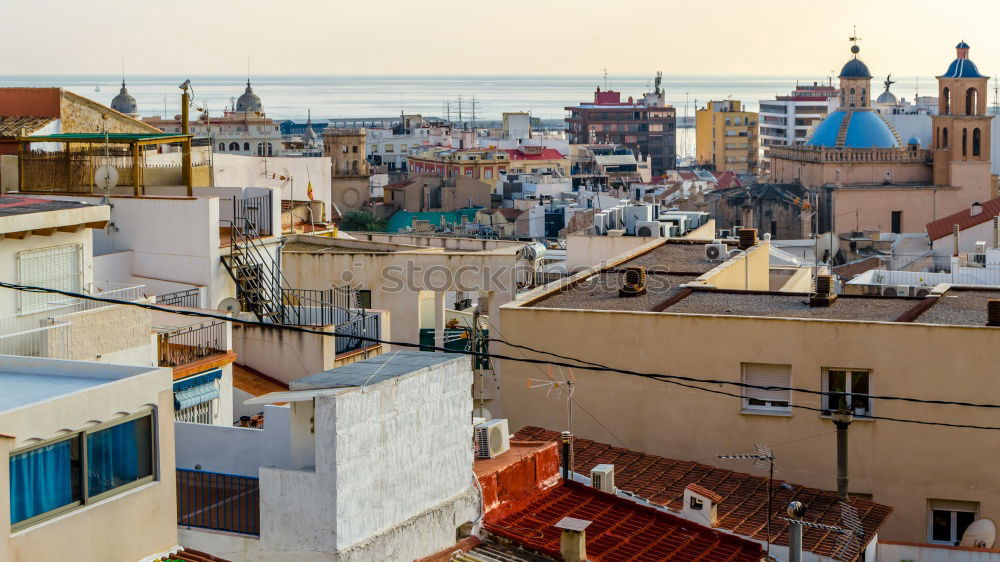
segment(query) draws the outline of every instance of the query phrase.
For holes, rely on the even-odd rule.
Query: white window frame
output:
[[[973,520],[977,519],[979,514],[980,506],[978,502],[928,499],[927,522],[927,540],[929,544],[934,544],[956,546],[962,537],[957,535],[957,514],[960,512],[973,514]],[[935,511],[943,511],[950,512],[951,540],[947,541],[933,540],[933,523]]]
[[[863,373],[867,375],[868,379],[868,390],[867,394],[873,394],[872,385],[872,369],[840,368],[828,368],[824,367],[822,370],[821,388],[824,393],[830,392],[829,387],[829,374],[833,372],[839,372],[848,375],[855,373]],[[837,409],[838,405],[832,405],[829,400],[833,397],[825,393],[822,397],[822,417],[830,417],[833,410]],[[873,401],[870,397],[868,400],[868,409],[863,413],[854,412],[855,420],[871,419],[873,406]],[[845,382],[846,394],[849,398],[853,396],[852,381],[853,377],[846,377]]]
[[[66,244],[20,251],[16,255],[18,282],[24,284],[58,289],[74,292],[82,292],[84,287],[84,275],[83,244]],[[29,314],[63,306],[52,302],[69,301],[68,297],[47,293],[38,293],[18,292],[18,313]],[[64,252],[73,254],[76,272],[70,275],[56,277],[51,267],[57,255]],[[28,268],[37,269],[48,269],[49,275],[44,277],[26,275]]]
[[[792,412],[792,391],[766,391],[750,388],[742,388],[741,413],[772,415],[790,416]],[[787,369],[787,380],[773,382],[773,386],[792,387],[792,369],[790,364],[761,363],[753,363],[743,362],[741,366],[741,382],[746,383],[752,383],[748,378],[748,368],[759,367],[778,367]],[[765,400],[751,396],[755,394],[759,396],[769,392],[773,394],[786,393],[786,399]],[[762,404],[751,404],[750,400],[757,400],[766,403]],[[751,384],[760,384],[756,381]]]

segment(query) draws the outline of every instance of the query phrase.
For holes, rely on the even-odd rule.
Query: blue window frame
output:
[[[12,525],[58,509],[77,504],[81,501],[80,476],[81,465],[79,441],[78,436],[35,448],[22,453],[11,455],[9,462],[10,476],[10,512]]]

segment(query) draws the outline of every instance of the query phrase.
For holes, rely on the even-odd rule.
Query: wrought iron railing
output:
[[[233,197],[233,216],[234,228],[239,228],[245,233],[255,233],[259,236],[270,236],[273,232],[272,226],[273,222],[272,211],[272,191],[264,195],[253,197]]]
[[[184,290],[157,296],[157,304],[188,307],[196,308],[200,306],[200,291],[196,288]]]
[[[260,536],[260,499],[258,478],[186,469],[176,469],[178,525],[224,531],[248,535]]]
[[[381,339],[381,317],[379,313],[373,312],[355,313],[346,321],[336,325],[336,355],[366,348],[376,343],[369,339]]]
[[[226,323],[222,321],[210,321],[202,323],[161,331],[157,336],[158,358],[159,366],[166,366],[171,367],[190,363],[220,353],[228,352],[228,347],[226,339]]]

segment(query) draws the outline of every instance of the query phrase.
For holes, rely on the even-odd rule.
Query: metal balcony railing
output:
[[[226,322],[215,320],[177,328],[162,330],[157,334],[158,362],[159,366],[172,367],[189,363],[220,353],[228,352],[228,347],[226,339]]]
[[[186,469],[176,469],[176,476],[178,525],[237,533],[247,535],[260,536],[260,499],[259,478]]]
[[[375,343],[364,338],[381,339],[381,314],[373,312],[355,313],[345,321],[336,325],[336,355],[370,347]]]
[[[157,304],[188,307],[196,308],[200,306],[200,293],[199,289],[195,288],[161,295],[157,297]]]

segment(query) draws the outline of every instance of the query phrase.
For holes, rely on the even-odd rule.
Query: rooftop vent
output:
[[[987,313],[988,319],[987,326],[1000,326],[1000,299],[990,299],[987,303]]]
[[[834,291],[833,278],[831,275],[818,275],[816,279],[816,291],[810,299],[810,305],[814,307],[829,307],[835,301],[837,296]]]
[[[757,229],[749,228],[738,229],[739,242],[738,249],[746,250],[757,244],[758,240],[757,233]]]
[[[615,493],[616,489],[614,479],[614,465],[608,464],[599,464],[592,469],[590,474],[592,487],[608,493]]]
[[[634,297],[642,295],[646,293],[646,268],[641,266],[631,266],[625,268],[624,277],[624,285],[619,291],[619,297]]]

